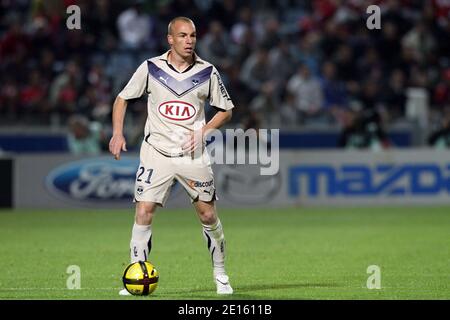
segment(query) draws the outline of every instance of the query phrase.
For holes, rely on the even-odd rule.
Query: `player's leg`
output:
[[[188,158],[182,158],[183,162],[176,166],[176,178],[181,184],[187,192],[193,203],[203,228],[203,235],[206,241],[208,249],[211,255],[213,267],[213,272],[218,294],[231,294],[233,290],[230,285],[228,278],[225,271],[225,238],[221,222],[217,215],[215,201],[217,199],[213,173],[206,149],[200,160],[193,158],[190,163]]]
[[[214,200],[207,202],[199,200],[193,203],[203,227],[203,235],[207,243],[208,249],[211,255],[213,267],[213,274],[217,288],[217,294],[230,294],[234,292],[229,282],[229,279],[225,271],[225,238],[221,222],[217,214],[215,202]]]
[[[130,246],[130,257],[131,263],[135,262],[148,260],[152,245],[152,223],[157,205],[164,206],[170,192],[170,188],[173,183],[173,176],[171,167],[167,164],[167,159],[156,151],[153,147],[144,142],[141,148],[141,161],[136,175],[135,196],[134,194],[136,204],[135,221],[133,225]],[[118,293],[121,295],[130,295],[125,288]]]
[[[132,228],[132,234],[130,244],[130,259],[131,263],[142,261],[147,261],[152,248],[152,231],[151,226],[154,214],[156,210],[157,204],[153,202],[145,201],[141,201],[136,203],[135,221]],[[123,296],[127,296],[131,295],[126,289],[122,289],[118,293]]]
[[[151,226],[153,219],[153,217],[157,207],[157,203],[145,201],[141,201],[136,203],[135,221],[132,230],[132,235],[130,243],[130,257],[131,263],[139,261],[147,261],[151,251],[152,243],[152,230]]]
[[[141,145],[140,164],[136,174],[135,192],[134,196],[136,205],[135,220],[132,230],[132,235],[130,243],[130,253],[131,263],[139,261],[144,261],[148,260],[152,242],[152,230],[151,226],[154,214],[158,205],[163,206],[168,197],[173,180],[172,170],[165,157],[159,153],[150,145],[145,142]]]

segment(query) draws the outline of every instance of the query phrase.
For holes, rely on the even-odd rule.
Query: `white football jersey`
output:
[[[211,64],[201,59],[194,53],[194,63],[182,72],[178,72],[167,60],[169,50],[163,55],[146,60],[139,66],[126,86],[118,95],[125,100],[140,98],[144,93],[148,93],[148,115],[145,127],[145,140],[160,152],[166,155],[178,155],[182,154],[181,146],[187,135],[194,130],[198,130],[206,124],[204,107],[207,99],[211,106],[224,110],[231,110],[234,106],[216,68]]]

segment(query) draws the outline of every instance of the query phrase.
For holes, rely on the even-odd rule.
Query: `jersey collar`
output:
[[[194,61],[187,69],[182,72],[181,73],[184,73],[190,70],[196,63],[200,63],[203,64],[204,62],[203,58],[202,60],[195,52],[193,53],[194,57]],[[168,61],[168,55],[170,51],[169,49],[168,51],[158,57],[159,60],[165,61],[170,68],[179,73],[180,73],[180,72],[175,69]]]

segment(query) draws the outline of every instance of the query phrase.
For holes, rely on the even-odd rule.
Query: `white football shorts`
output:
[[[207,151],[205,150],[202,156],[194,159],[190,156],[173,157],[167,156],[159,152],[151,145],[144,141],[141,146],[140,155],[140,164],[136,174],[134,202],[147,201],[156,203],[162,206],[164,206],[170,193],[171,187],[178,181],[188,194],[192,202],[199,200],[206,202],[217,200],[213,174]]]

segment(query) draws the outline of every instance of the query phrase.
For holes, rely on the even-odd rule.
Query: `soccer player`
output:
[[[145,127],[145,137],[140,150],[140,164],[136,175],[135,196],[136,209],[130,244],[131,262],[146,261],[152,248],[152,222],[157,206],[164,206],[172,186],[176,180],[184,187],[191,199],[203,227],[203,234],[212,257],[213,275],[218,294],[232,294],[233,290],[225,271],[225,239],[221,222],[217,214],[215,202],[216,198],[213,174],[210,163],[204,161],[196,162],[198,155],[208,157],[204,144],[206,135],[209,130],[218,129],[231,119],[233,104],[223,84],[216,68],[206,61],[197,56],[194,50],[196,43],[196,29],[193,21],[185,17],[178,17],[169,22],[167,39],[171,49],[162,55],[146,60],[139,66],[126,86],[118,95],[114,103],[112,119],[113,133],[109,146],[110,151],[118,161],[122,150],[127,152],[123,129],[124,119],[128,100],[141,97],[144,93],[148,94],[148,115]],[[206,124],[204,107],[207,100],[217,111],[216,115]],[[119,294],[126,295],[127,291],[123,289]],[[178,137],[185,137],[184,141]]]

